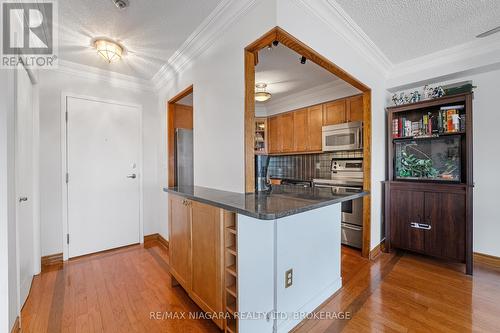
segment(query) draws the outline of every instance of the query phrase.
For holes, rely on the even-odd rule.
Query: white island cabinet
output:
[[[310,313],[341,288],[341,202],[324,207],[273,220],[264,220],[237,214],[238,300],[238,333],[289,332]],[[291,282],[287,274],[291,269]]]

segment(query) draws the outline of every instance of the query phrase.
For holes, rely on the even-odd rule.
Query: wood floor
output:
[[[349,248],[342,248],[342,271],[344,286],[336,295],[322,305],[318,311],[346,313],[351,319],[306,320],[294,332],[498,332],[500,325],[500,270],[476,265],[474,278],[462,274],[463,267],[415,255],[398,253],[382,254],[374,261],[361,258],[358,252]],[[205,320],[174,318],[151,319],[151,312],[166,313],[170,312],[183,313],[200,311],[180,287],[170,288],[171,277],[168,273],[168,254],[164,247],[155,241],[149,241],[144,246],[138,245],[73,260],[66,264],[53,266],[35,277],[30,295],[22,311],[21,322],[23,332],[221,332],[211,321]]]

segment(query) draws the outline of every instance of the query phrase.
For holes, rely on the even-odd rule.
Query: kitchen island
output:
[[[194,186],[165,188],[169,195],[171,270],[173,278],[183,286],[191,297],[204,311],[216,313],[221,311],[231,313],[227,318],[214,318],[214,322],[221,328],[229,332],[288,332],[341,287],[341,202],[360,198],[368,193],[362,191],[352,194],[337,194],[326,188],[309,188],[282,186],[274,186],[271,191],[260,193],[237,193]],[[207,280],[207,275],[212,273],[213,279]],[[212,285],[208,289],[201,286]]]

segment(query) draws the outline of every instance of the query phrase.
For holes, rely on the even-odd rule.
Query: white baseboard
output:
[[[311,298],[308,302],[304,304],[301,308],[297,309],[296,313],[305,313],[310,314],[316,309],[324,302],[334,294],[342,287],[342,278],[340,278],[328,286],[320,292]],[[277,326],[277,333],[286,333],[290,331],[301,322],[303,318],[296,319],[294,318],[290,318],[284,321],[278,321]]]

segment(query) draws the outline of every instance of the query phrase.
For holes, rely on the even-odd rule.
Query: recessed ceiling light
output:
[[[265,83],[257,83],[256,86],[255,96],[255,100],[259,102],[264,102],[270,99],[272,95],[268,92],[266,90],[267,84]]]
[[[94,41],[94,46],[96,49],[98,54],[109,63],[120,60],[124,51],[122,46],[115,42],[107,39],[98,39]]]
[[[476,38],[483,38],[498,32],[500,32],[500,26],[497,27],[482,33],[476,36]]]

